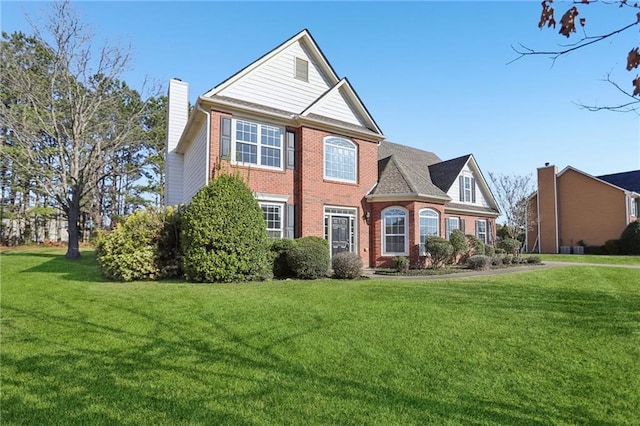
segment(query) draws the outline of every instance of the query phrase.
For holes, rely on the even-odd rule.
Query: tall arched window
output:
[[[438,212],[432,209],[422,209],[419,214],[420,232],[420,255],[426,255],[425,245],[426,239],[430,236],[439,236],[440,225],[439,220],[439,216]]]
[[[324,139],[324,177],[328,179],[355,183],[357,180],[357,146],[349,140],[337,137],[328,137]]]
[[[408,220],[408,215],[406,210],[400,207],[392,207],[385,209],[382,213],[382,254],[386,256],[397,255],[408,255],[408,235],[407,228]]]

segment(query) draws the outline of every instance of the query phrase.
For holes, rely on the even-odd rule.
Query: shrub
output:
[[[301,238],[297,240],[295,246],[290,249],[287,253],[287,262],[292,271],[297,278],[306,279],[315,279],[327,276],[329,271],[330,259],[329,245],[327,241],[322,238],[310,236]]]
[[[585,246],[584,251],[585,254],[596,255],[602,255],[606,254],[605,247],[606,246]]]
[[[485,255],[473,255],[467,260],[467,264],[469,268],[476,270],[481,270],[490,268],[491,262],[491,258]]]
[[[476,235],[467,234],[466,237],[469,249],[467,253],[469,256],[476,255],[485,255],[485,245]]]
[[[434,236],[427,237],[425,244],[425,251],[430,254],[431,258],[431,267],[436,270],[439,267],[452,255],[453,251],[453,247],[450,241],[443,238]]]
[[[185,276],[188,281],[199,282],[220,282],[247,281],[271,277],[271,267],[269,263],[266,227],[262,211],[249,189],[239,176],[223,174],[213,180],[196,194],[184,212],[182,223],[182,244],[184,259],[183,263]]]
[[[636,220],[628,225],[622,233],[620,237],[620,253],[627,255],[640,255],[640,221]]]
[[[521,243],[519,240],[511,238],[503,238],[498,244],[499,248],[503,249],[506,254],[511,254],[516,255],[520,249]]]
[[[512,264],[513,257],[507,254],[502,257],[502,262],[504,265],[508,265]]]
[[[394,269],[398,272],[402,273],[406,273],[409,269],[409,261],[408,257],[404,256],[397,256],[392,259],[394,260],[393,261]]]
[[[180,210],[172,208],[163,211],[141,210],[133,213],[125,219],[118,222],[112,231],[99,233],[96,240],[96,258],[101,273],[109,279],[121,281],[152,280],[180,276],[181,272],[179,250],[179,242]]]
[[[504,265],[503,264],[503,257],[499,255],[493,255],[495,256],[491,257],[491,262],[492,266],[496,267]]]
[[[605,250],[607,254],[612,255],[619,255],[620,253],[620,241],[615,239],[610,239],[605,242]]]
[[[274,277],[283,278],[291,277],[295,276],[288,263],[287,258],[288,251],[292,249],[295,245],[295,240],[286,238],[272,241],[269,247],[272,256],[273,272]]]
[[[540,256],[533,255],[526,258],[527,263],[530,264],[541,264],[542,261]]]
[[[484,246],[485,252],[484,254],[491,257],[495,255],[495,249],[492,245],[486,244]]]
[[[362,274],[363,263],[360,257],[357,253],[347,252],[340,252],[333,256],[332,261],[332,268],[334,272],[334,277],[342,279],[354,279],[360,277]]]
[[[457,256],[468,252],[469,248],[465,234],[459,229],[454,229],[450,234],[449,240],[453,248],[453,251],[452,255],[454,259],[454,264],[457,260]]]

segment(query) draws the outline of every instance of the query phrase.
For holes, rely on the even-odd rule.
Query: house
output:
[[[567,253],[580,250],[579,245],[598,246],[604,245],[607,240],[618,238],[629,223],[638,219],[638,207],[640,195],[640,170],[599,176],[592,176],[569,165],[558,174],[557,166],[547,164],[537,170],[538,189],[527,201],[527,224],[526,243],[527,251],[545,253]]]
[[[442,162],[435,154],[388,142],[348,79],[339,77],[307,30],[304,30],[197,98],[189,115],[188,84],[176,79],[170,80],[168,102],[168,130],[166,151],[165,203],[171,205],[186,203],[221,169],[236,171],[244,177],[264,212],[270,238],[318,236],[328,239],[333,254],[344,250],[358,253],[367,267],[390,264],[394,256],[420,257],[419,243],[428,235],[446,235],[455,228],[466,229],[490,244],[495,238],[495,219],[499,213],[494,199],[472,155]]]

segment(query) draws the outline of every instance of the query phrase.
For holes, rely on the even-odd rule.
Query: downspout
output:
[[[205,114],[207,122],[206,129],[207,127],[206,134],[206,156],[205,161],[206,165],[205,170],[206,175],[205,178],[205,185],[208,185],[210,177],[210,144],[211,128],[211,124],[210,113],[203,109],[202,108],[199,103],[196,103],[196,108],[201,112]]]
[[[625,191],[625,225],[629,225],[630,221],[630,203],[632,202],[631,193],[627,191]]]

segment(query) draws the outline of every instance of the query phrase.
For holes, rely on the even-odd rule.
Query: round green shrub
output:
[[[447,259],[449,259],[453,252],[453,247],[450,241],[443,238],[434,236],[427,237],[425,244],[425,250],[431,257],[431,266],[433,269],[437,269],[445,263]]]
[[[494,256],[496,254],[495,249],[492,245],[486,244],[484,246],[485,252],[484,254],[490,257]]]
[[[363,262],[358,254],[350,252],[340,252],[333,256],[332,261],[332,269],[336,278],[345,279],[352,279],[359,278],[362,274]]]
[[[324,239],[319,237],[310,236],[297,239],[295,245],[287,253],[287,262],[292,271],[297,278],[306,279],[315,279],[324,277],[328,275],[330,263],[330,254],[328,242]]]
[[[621,234],[619,242],[620,242],[620,253],[626,255],[640,255],[640,220],[635,221],[630,223]]]
[[[472,255],[467,261],[467,266],[471,269],[477,270],[481,270],[488,269],[491,265],[491,258],[485,255]]]
[[[499,248],[503,249],[506,254],[509,254],[516,255],[520,249],[521,243],[519,240],[511,238],[503,238],[498,244]]]
[[[151,280],[181,276],[179,249],[179,236],[180,210],[172,208],[163,211],[143,210],[135,212],[117,223],[111,232],[100,232],[96,240],[96,257],[99,268],[102,274],[109,279],[120,281]]]
[[[512,262],[513,258],[511,255],[507,254],[502,257],[502,263],[505,265],[510,265]]]
[[[449,240],[452,245],[453,249],[452,255],[454,258],[454,263],[458,255],[465,254],[469,250],[469,246],[467,242],[467,239],[464,233],[458,229],[454,229],[450,234]]]
[[[269,279],[273,271],[269,262],[267,232],[262,210],[249,189],[239,176],[223,174],[217,177],[195,195],[184,212],[182,219],[182,235],[183,267],[186,280],[194,282],[233,282]]]
[[[273,240],[270,245],[269,249],[273,260],[273,275],[277,278],[286,278],[295,276],[288,263],[287,256],[288,251],[296,245],[295,240],[285,238],[283,239]]]
[[[527,263],[530,264],[541,264],[542,262],[542,260],[540,256],[533,255],[526,258]]]
[[[406,273],[409,269],[409,258],[405,256],[397,256],[393,258],[393,262],[394,268],[397,272],[402,273]]]
[[[474,235],[468,234],[466,237],[469,249],[467,254],[471,256],[476,255],[485,255],[485,244],[478,237]]]
[[[499,255],[495,255],[491,257],[491,262],[492,266],[497,267],[502,266],[503,264],[503,256]]]

